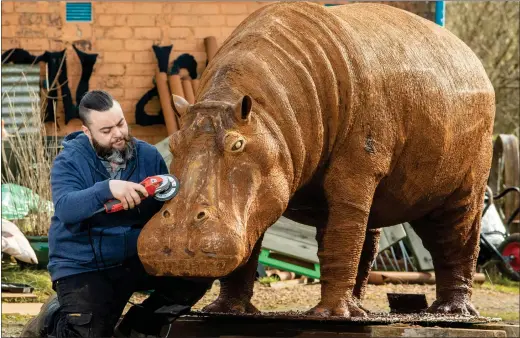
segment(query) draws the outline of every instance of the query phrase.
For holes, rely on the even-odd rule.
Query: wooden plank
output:
[[[32,315],[36,315],[39,313],[43,303],[2,303],[2,314],[13,314]]]
[[[29,298],[29,299],[33,298],[37,298],[37,296],[35,294],[31,293],[16,293],[2,292],[2,299],[8,299],[25,298]]]

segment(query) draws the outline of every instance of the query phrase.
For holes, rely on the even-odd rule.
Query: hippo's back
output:
[[[400,208],[399,202],[409,206],[442,198],[454,189],[478,157],[483,160],[483,173],[491,156],[489,145],[494,115],[494,91],[482,65],[468,46],[448,31],[432,22],[411,13],[386,5],[359,3],[330,7],[310,3],[292,2],[267,5],[244,20],[223,44],[203,75],[198,100],[231,98],[242,93],[253,97],[259,114],[268,114],[271,121],[279,126],[291,152],[295,173],[295,186],[300,187],[311,179],[319,167],[341,152],[354,148],[365,149],[365,143],[356,144],[351,135],[360,132],[369,134],[375,153],[384,153],[393,160],[383,185],[396,196],[406,196],[407,201],[396,201],[396,209]],[[389,199],[382,188],[379,195]]]

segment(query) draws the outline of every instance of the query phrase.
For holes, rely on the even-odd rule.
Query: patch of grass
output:
[[[518,323],[520,319],[519,313],[515,311],[509,312],[480,311],[481,312],[479,312],[481,316],[486,317],[500,318],[505,322],[514,322]]]
[[[258,281],[259,281],[260,284],[265,285],[269,285],[271,283],[279,281],[279,279],[278,277],[273,275],[274,276],[264,277],[260,277]]]
[[[485,289],[497,291],[511,294],[518,295],[520,294],[520,283],[516,282],[518,283],[511,285],[496,284],[492,284],[488,282],[486,282],[481,285],[477,286],[476,284],[475,286],[476,288],[480,288]]]
[[[27,284],[35,288],[33,292],[37,297],[36,302],[45,302],[49,295],[53,294],[51,278],[49,274],[46,270],[24,269],[20,269],[19,265],[9,264],[2,264],[2,282],[17,283]],[[19,302],[22,300],[10,299],[4,299],[3,302]]]
[[[6,325],[13,324],[21,324],[25,325],[29,320],[33,318],[33,316],[31,315],[10,314],[2,314],[1,318],[2,322],[3,325],[8,324]]]
[[[486,281],[481,285],[475,284],[475,287],[480,288],[508,293],[518,295],[520,294],[520,282],[516,282],[509,279],[503,276],[498,269],[495,264],[489,264],[483,268],[483,272],[486,276]]]

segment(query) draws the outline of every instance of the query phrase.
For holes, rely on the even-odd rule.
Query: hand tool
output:
[[[145,188],[148,193],[148,197],[152,197],[159,201],[166,201],[171,199],[177,195],[180,185],[178,179],[172,175],[167,174],[165,175],[158,175],[145,178],[140,184],[145,187]],[[96,211],[95,214],[105,211],[107,213],[112,213],[124,210],[123,204],[120,200],[114,199],[104,204],[103,208]],[[136,191],[141,198],[141,200],[145,199],[144,195],[138,191]]]

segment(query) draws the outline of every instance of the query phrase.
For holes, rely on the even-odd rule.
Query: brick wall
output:
[[[67,68],[70,88],[74,98],[81,71],[81,64],[71,45],[74,44],[84,51],[99,54],[89,85],[90,89],[105,89],[111,92],[121,104],[127,120],[131,124],[134,135],[149,142],[158,142],[166,136],[166,128],[160,125],[145,127],[135,125],[135,104],[152,86],[157,62],[151,46],[157,44],[162,46],[174,44],[169,64],[181,54],[186,53],[193,55],[198,64],[198,75],[202,72],[206,63],[206,56],[203,39],[208,36],[215,36],[219,45],[246,16],[267,3],[263,2],[208,3],[130,2],[93,2],[93,21],[89,23],[71,23],[65,21],[65,2],[16,2],[2,1],[2,51],[12,48],[23,48],[35,55],[39,55],[46,51],[58,51],[67,48]],[[407,9],[431,18],[431,6],[425,3],[391,2],[389,4]],[[59,113],[59,134],[63,135],[80,128],[80,123],[76,118],[65,127],[63,113]],[[150,104],[151,111],[159,108],[158,99]]]

